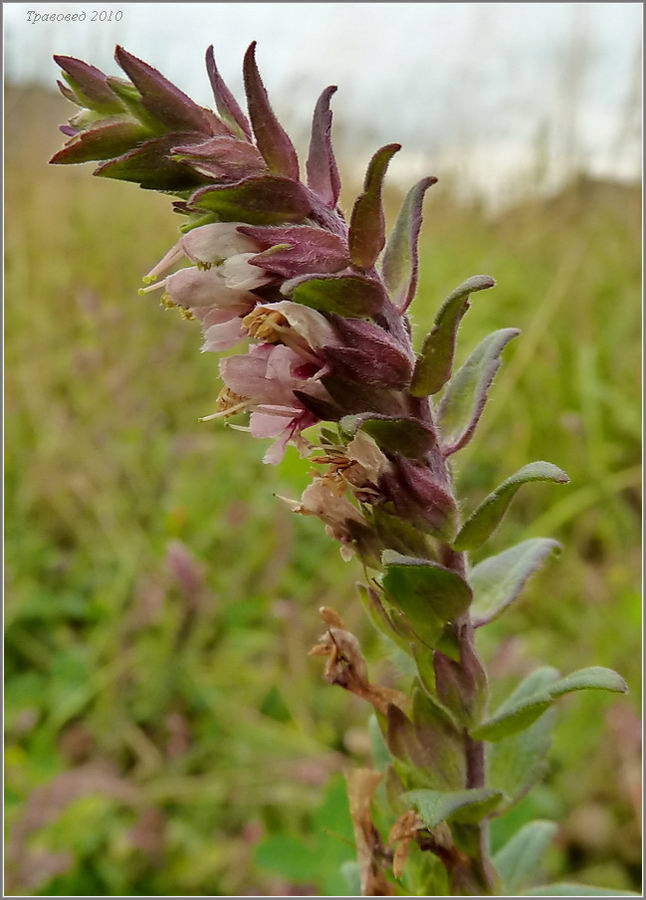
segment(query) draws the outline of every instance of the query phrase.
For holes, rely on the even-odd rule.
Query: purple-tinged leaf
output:
[[[169,128],[175,131],[194,131],[206,134],[229,134],[228,128],[211,112],[197,105],[183,92],[163,76],[153,67],[126,51],[118,45],[115,51],[115,59],[132,81],[141,95],[141,103],[150,114]]]
[[[422,208],[425,191],[437,182],[437,178],[431,176],[423,179],[410,190],[405,198],[397,220],[389,236],[384,253],[381,266],[383,277],[393,303],[401,312],[405,312],[415,295],[418,277],[418,242],[422,219]]]
[[[463,365],[450,380],[443,395],[439,410],[438,422],[441,430],[444,456],[449,456],[464,447],[471,439],[484,409],[490,387],[501,365],[500,355],[505,346],[520,333],[518,329],[509,328],[499,330],[486,337],[474,350]]]
[[[330,346],[321,347],[322,353],[332,372],[340,377],[353,381],[359,381],[368,385],[385,387],[400,390],[404,388],[408,382],[410,375],[410,368],[406,369],[407,358],[397,349],[386,346],[386,353],[381,357],[376,358],[369,352],[363,349],[346,347]]]
[[[534,574],[551,554],[560,551],[560,545],[554,540],[543,538],[533,538],[522,542],[496,555],[483,560],[471,570],[469,578],[474,594],[472,612],[475,627],[485,625],[497,618],[517,597],[530,577]]]
[[[237,229],[242,233],[251,237],[258,242],[265,251],[251,259],[250,263],[256,265],[284,278],[313,273],[320,274],[334,273],[348,266],[349,260],[346,246],[342,238],[323,229],[308,226],[266,227],[245,227]]]
[[[173,154],[180,156],[198,173],[214,179],[223,179],[229,182],[237,182],[266,171],[266,165],[262,157],[254,146],[248,142],[229,136],[217,136],[198,144],[173,148]]]
[[[344,415],[350,415],[362,413],[367,409],[373,410],[375,414],[395,416],[405,415],[403,394],[381,387],[376,387],[353,381],[332,374],[324,376],[321,380],[336,404]]]
[[[331,97],[337,90],[337,86],[329,86],[322,93],[315,107],[312,124],[309,152],[306,166],[308,185],[320,198],[327,207],[335,208],[338,201],[340,189],[340,178],[331,142],[331,133],[332,115],[329,105]]]
[[[414,418],[395,417],[368,413],[345,417],[339,425],[345,434],[353,435],[360,430],[365,432],[374,439],[378,446],[384,451],[392,453],[398,453],[410,458],[419,458],[428,452],[435,444],[435,435],[430,429]]]
[[[384,245],[385,239],[385,223],[382,200],[382,185],[386,170],[391,159],[402,146],[398,144],[391,144],[383,147],[375,153],[369,164],[364,183],[364,190],[355,203],[352,213],[349,234],[349,244],[352,263],[360,269],[367,269],[373,266]]]
[[[398,341],[394,335],[379,324],[370,321],[345,318],[330,313],[330,318],[343,345],[361,350],[381,362],[387,364],[391,371],[391,377],[403,387],[408,385],[410,381],[412,368],[412,361],[404,341]],[[381,317],[376,315],[377,320]],[[401,321],[398,317],[397,322]]]
[[[428,788],[442,790],[458,790],[463,788],[466,780],[466,766],[464,750],[464,737],[452,719],[442,707],[424,691],[419,682],[415,682],[413,688],[412,708],[411,713],[417,739],[432,761],[424,773],[423,782]],[[415,778],[415,784],[419,784],[419,780]]]
[[[78,106],[79,105],[79,101],[77,97],[71,89],[65,84],[58,79],[56,82],[60,92],[65,98],[73,103]]]
[[[545,461],[537,461],[524,466],[504,481],[490,494],[485,499],[469,517],[463,525],[452,546],[457,550],[469,550],[477,548],[488,539],[498,526],[518,489],[524,484],[538,481],[562,484],[568,483],[569,479],[565,472],[553,464]]]
[[[297,155],[291,140],[278,121],[272,109],[255,61],[255,53],[256,41],[249,46],[244,58],[243,74],[249,114],[257,145],[271,172],[296,180],[300,177]]]
[[[389,497],[398,513],[412,521],[421,529],[450,540],[455,532],[457,513],[456,504],[445,478],[432,470],[427,461],[422,463],[401,454],[396,457],[394,469],[386,478],[382,486],[385,495]]]
[[[119,99],[113,92],[107,82],[105,74],[98,69],[76,58],[62,55],[54,55],[54,60],[64,72],[66,79],[75,96],[74,102],[103,113],[116,113],[123,112],[123,106]],[[70,99],[67,94],[63,91],[64,95]]]
[[[222,221],[244,221],[258,225],[301,221],[306,218],[311,209],[311,198],[306,188],[301,184],[290,179],[273,175],[253,176],[233,185],[219,185],[206,187],[196,192],[189,200],[189,205],[195,209],[215,212]]]
[[[253,138],[248,120],[221,76],[216,65],[213,44],[206,50],[206,63],[207,71],[215,99],[217,109],[222,119],[231,127],[243,137],[249,141]]]
[[[301,276],[284,283],[280,291],[295,301],[325,313],[335,313],[341,316],[362,318],[373,315],[381,310],[387,298],[383,289],[378,281],[359,275],[332,275]]]
[[[475,651],[473,643],[463,632],[460,644],[460,658],[459,662],[453,660],[438,650],[433,653],[434,678],[436,695],[441,704],[448,709],[460,724],[467,726],[479,721],[485,710],[487,691],[487,678],[486,673]]]
[[[151,136],[143,126],[136,123],[125,121],[110,122],[106,121],[98,126],[78,134],[50,159],[50,163],[61,164],[80,163],[93,160],[105,160],[114,158],[128,152]]]
[[[177,144],[186,143],[193,138],[199,140],[201,135],[182,133],[169,133],[169,134],[147,141],[123,155],[104,163],[94,170],[93,175],[138,183],[144,188],[173,192],[178,192],[194,189],[201,181],[198,175],[183,164],[175,161],[171,158],[171,148]]]
[[[461,320],[469,307],[469,294],[495,286],[495,281],[491,277],[482,275],[470,278],[453,291],[446,299],[438,311],[433,328],[425,340],[415,368],[411,389],[412,396],[423,397],[438,392],[449,379],[451,374],[458,328]]]

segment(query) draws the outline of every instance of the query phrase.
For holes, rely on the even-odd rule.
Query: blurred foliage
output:
[[[358,568],[343,563],[317,521],[290,515],[273,494],[295,496],[307,482],[307,466],[291,452],[279,470],[261,465],[261,443],[217,425],[196,422],[213,408],[218,388],[214,355],[200,355],[198,329],[136,295],[139,278],[175,239],[177,222],[164,198],[125,185],[90,179],[88,168],[49,169],[45,161],[59,144],[54,125],[65,119],[64,102],[33,90],[9,90],[7,98],[6,184],[7,450],[6,766],[9,893],[71,894],[216,895],[344,892],[339,870],[353,856],[341,771],[369,761],[368,711],[356,699],[322,684],[318,663],[305,655],[318,633],[316,607],[334,605],[361,637],[377,678],[394,684],[398,670],[365,623],[353,591]],[[420,342],[440,299],[466,276],[486,271],[498,279],[497,290],[475,298],[462,330],[461,357],[491,329],[518,325],[524,335],[505,351],[505,362],[476,440],[456,458],[467,510],[503,478],[529,460],[547,458],[570,472],[569,489],[540,488],[520,495],[486,552],[537,534],[555,536],[565,549],[533,582],[520,603],[480,634],[481,645],[501,694],[540,661],[569,671],[590,663],[615,667],[632,687],[629,698],[573,697],[563,702],[548,777],[513,812],[493,824],[494,849],[531,817],[555,818],[562,823],[550,861],[549,876],[637,888],[639,876],[639,458],[640,444],[639,375],[640,202],[638,188],[582,179],[552,199],[535,199],[495,217],[457,204],[441,185],[429,192],[422,249],[423,269],[414,317]]]

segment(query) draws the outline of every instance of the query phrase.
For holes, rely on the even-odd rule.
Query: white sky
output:
[[[397,139],[405,145],[398,158],[399,173],[407,178],[430,170],[437,175],[448,166],[459,170],[466,182],[495,193],[541,163],[549,181],[557,179],[577,161],[596,174],[627,178],[640,174],[640,61],[642,9],[639,3],[206,3],[47,4],[5,4],[5,73],[8,80],[53,82],[57,75],[52,52],[81,56],[112,74],[118,71],[111,52],[116,42],[153,64],[201,103],[211,102],[203,61],[205,46],[214,42],[219,67],[232,88],[239,93],[241,56],[251,40],[259,40],[257,56],[273,102],[298,143],[304,140],[315,98],[327,83],[340,85],[334,100],[338,143],[356,152],[364,166],[366,148]],[[28,12],[87,12],[84,23],[27,23]],[[124,11],[121,22],[90,22],[91,10]]]

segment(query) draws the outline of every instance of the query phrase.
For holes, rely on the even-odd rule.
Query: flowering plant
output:
[[[473,294],[495,286],[484,274],[467,279],[440,305],[433,328],[416,354],[408,312],[417,288],[419,234],[424,195],[437,179],[425,178],[412,188],[388,237],[382,208],[382,184],[397,143],[380,148],[369,162],[363,188],[347,222],[338,206],[340,179],[331,143],[331,87],[325,88],[314,110],[305,182],[292,143],[275,116],[257,68],[253,43],[243,61],[248,118],[222,80],[210,47],[205,59],[217,112],[199,106],[153,68],[118,46],[115,57],[129,80],[109,76],[71,56],[54,57],[63,71],[62,93],[81,109],[61,130],[69,139],[51,161],[60,164],[99,161],[95,175],[129,181],[174,196],[173,209],[185,219],[179,240],[147,274],[142,294],[161,292],[162,304],[200,322],[205,352],[244,348],[220,361],[222,388],[210,419],[248,416],[247,424],[231,426],[271,441],[264,462],[278,464],[290,443],[317,469],[299,500],[283,499],[296,514],[318,516],[346,559],[357,558],[365,575],[359,594],[373,625],[408,659],[411,678],[401,691],[372,682],[358,641],[335,610],[320,610],[325,629],[311,653],[325,658],[324,679],[358,695],[373,707],[374,769],[357,769],[347,776],[362,895],[495,895],[527,890],[555,828],[551,822],[527,824],[492,858],[487,823],[510,809],[540,776],[552,722],[550,709],[559,696],[582,689],[626,691],[624,680],[607,668],[591,667],[564,676],[548,666],[531,673],[497,709],[488,709],[488,677],[476,646],[476,631],[496,619],[515,600],[531,575],[559,548],[554,540],[533,538],[471,566],[468,556],[493,534],[517,491],[530,482],[567,483],[565,472],[549,462],[532,462],[510,476],[465,516],[455,492],[450,459],[472,440],[505,347],[520,332],[506,327],[484,338],[458,370],[453,367],[458,330]],[[577,892],[571,885],[555,885],[529,893]]]

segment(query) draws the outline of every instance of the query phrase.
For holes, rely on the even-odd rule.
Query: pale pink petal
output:
[[[240,318],[235,318],[226,322],[212,325],[205,330],[204,335],[204,342],[201,348],[202,352],[208,351],[217,352],[231,348],[241,341],[246,335]]]
[[[250,307],[257,299],[243,290],[234,290],[228,287],[219,269],[213,268],[205,270],[194,267],[188,267],[180,270],[167,278],[165,284],[166,290],[172,301],[179,305],[187,308],[216,306],[223,309],[238,308],[243,300],[249,301]]]
[[[223,222],[204,225],[191,230],[179,240],[185,255],[194,262],[209,264],[221,262],[230,257],[245,253],[251,253],[258,252],[259,245],[252,239],[240,233],[236,228],[243,223],[233,222]]]
[[[226,285],[230,288],[238,290],[252,290],[266,284],[274,277],[268,274],[261,268],[249,264],[248,260],[257,254],[253,253],[240,253],[230,257],[222,264],[221,268]]]

